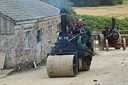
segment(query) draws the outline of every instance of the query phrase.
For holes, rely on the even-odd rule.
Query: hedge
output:
[[[123,0],[67,0],[70,1],[75,5],[72,6],[79,7],[90,6],[94,6],[107,5],[113,5],[122,4],[123,2]]]
[[[88,27],[92,30],[100,30],[104,29],[105,25],[109,24],[112,25],[112,18],[110,17],[103,16],[99,16],[85,15],[77,15],[77,18],[83,19],[83,23],[86,23]],[[119,30],[128,30],[128,18],[124,18],[126,19],[116,19],[116,28]]]

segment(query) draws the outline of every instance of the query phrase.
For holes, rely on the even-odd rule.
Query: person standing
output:
[[[85,23],[82,24],[82,29],[80,30],[82,34],[79,38],[78,41],[78,46],[83,49],[87,49],[91,51],[92,52],[93,52],[92,39],[91,30],[87,27]],[[89,61],[89,65],[91,65],[92,57],[90,54],[88,57],[87,55],[87,57]],[[93,54],[92,53],[92,55],[93,55]]]
[[[73,30],[74,31],[78,31],[79,30],[78,27],[77,27],[75,22],[73,22],[71,27],[68,29],[68,33],[72,35]]]
[[[85,30],[85,34],[84,41],[85,41],[88,48],[90,49],[91,47],[92,39],[91,30],[87,27],[85,23],[82,24],[82,29]]]
[[[80,19],[79,18],[78,23],[76,26],[80,29],[82,28],[82,19]]]

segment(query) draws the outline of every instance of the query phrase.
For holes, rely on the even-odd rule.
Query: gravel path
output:
[[[0,85],[128,85],[128,50],[124,51],[121,48],[120,50],[110,49],[109,52],[101,51],[99,51],[97,50],[98,55],[95,55],[93,58],[93,59],[90,71],[86,72],[85,71],[79,72],[79,74],[75,77],[57,78],[50,78],[47,76],[46,67],[44,66],[34,69],[21,72],[15,73],[7,77],[0,79]]]

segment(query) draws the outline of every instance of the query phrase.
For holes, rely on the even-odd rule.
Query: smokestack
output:
[[[62,31],[62,35],[65,35],[66,33],[67,21],[67,15],[66,17],[67,10],[65,8],[61,8],[60,10],[61,18],[61,25]]]
[[[116,18],[112,17],[112,29],[116,28],[115,27],[115,19]]]

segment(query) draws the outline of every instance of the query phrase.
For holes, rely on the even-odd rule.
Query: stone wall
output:
[[[34,23],[26,24],[15,26],[15,34],[13,35],[0,35],[0,52],[2,52],[6,53],[5,69],[6,68],[8,68],[13,67],[18,70],[21,70],[32,67],[36,57],[36,52],[37,30],[38,28],[42,28],[42,42],[41,40],[42,44],[42,50],[41,55],[42,53],[41,57],[42,61],[45,57],[46,59],[46,54],[50,52],[51,50],[51,46],[54,46],[54,44],[56,41],[57,30],[57,26],[60,22],[60,17],[56,17],[56,18],[49,19]],[[30,49],[25,50],[25,42],[26,30],[30,30]],[[48,34],[48,27],[50,26],[52,27],[51,31],[52,29],[51,40],[48,40],[49,35]]]
[[[15,66],[14,65],[14,60],[15,56],[14,58],[15,54],[15,44],[14,35],[0,35],[0,51],[1,53],[5,53],[6,54],[5,57],[6,57],[5,60],[5,67],[8,68]]]
[[[47,20],[43,22],[42,36],[42,42],[43,40],[42,46],[42,50],[43,48],[42,53],[42,57],[45,58],[47,53],[49,53],[51,51],[51,47],[53,47],[55,42],[56,42],[57,38],[56,35],[57,37],[57,26],[60,22],[60,18],[58,18],[51,20]],[[48,26],[51,25],[52,27],[52,29],[51,40],[48,39]]]
[[[36,28],[35,23],[31,24],[26,24],[18,26],[15,27],[15,43],[16,41],[15,46],[15,56],[14,63],[15,61],[14,65],[15,69],[23,70],[24,69],[27,67],[27,68],[31,66],[32,66],[33,62],[35,61],[36,53]],[[25,41],[26,31],[30,30],[28,31],[30,31],[30,48],[26,50],[25,45]]]

